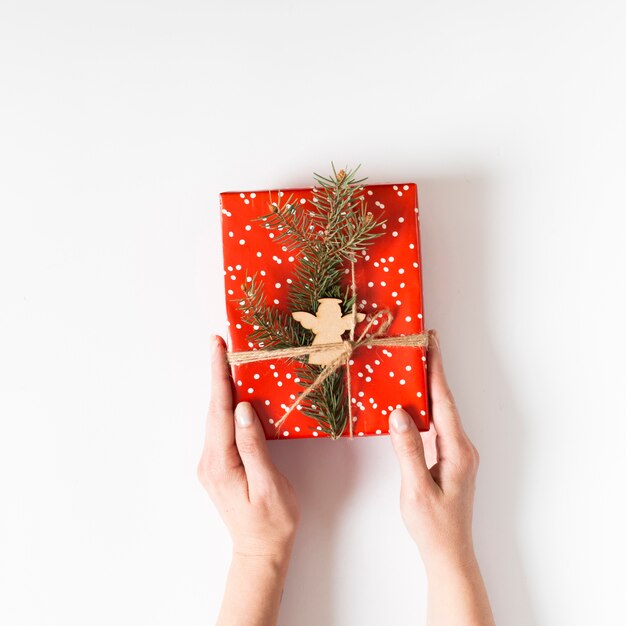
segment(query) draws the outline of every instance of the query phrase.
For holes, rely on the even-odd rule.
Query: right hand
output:
[[[401,513],[406,526],[417,545],[427,570],[441,566],[464,566],[475,562],[472,534],[472,519],[475,482],[480,456],[463,429],[458,411],[445,378],[437,333],[431,331],[431,340],[428,352],[428,378],[432,412],[431,430],[424,434],[425,439],[436,437],[437,462],[429,468],[426,461],[422,438],[411,416],[402,409],[395,409],[390,416],[390,430],[392,442],[401,468]]]

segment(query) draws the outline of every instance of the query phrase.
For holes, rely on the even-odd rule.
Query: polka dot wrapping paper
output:
[[[355,264],[358,310],[370,316],[387,309],[394,315],[386,336],[408,335],[424,331],[417,189],[415,183],[364,185],[364,196],[369,211],[385,220],[383,235],[377,238]],[[227,193],[220,194],[229,351],[259,350],[259,346],[250,340],[251,327],[244,322],[238,301],[247,278],[254,274],[262,282],[267,302],[288,313],[287,296],[298,260],[298,251],[289,250],[276,241],[276,233],[266,229],[258,218],[268,214],[270,200],[290,198],[304,207],[314,198],[309,188]],[[419,347],[360,346],[351,354],[350,362],[351,397],[345,399],[352,403],[354,437],[387,434],[389,415],[394,408],[403,407],[412,415],[420,430],[429,430],[429,421],[426,376],[426,349]],[[284,358],[234,365],[232,369],[236,401],[250,401],[259,414],[267,439],[326,437],[315,420],[294,408],[278,431],[274,425],[301,394],[296,365]],[[350,286],[350,268],[346,264],[345,285]],[[356,335],[366,325],[365,321],[356,326]],[[349,432],[347,425],[343,436]]]

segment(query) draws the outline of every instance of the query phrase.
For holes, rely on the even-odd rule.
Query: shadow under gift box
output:
[[[394,336],[420,333],[424,330],[417,188],[414,183],[366,185],[363,193],[369,211],[385,220],[382,236],[375,239],[355,264],[358,310],[371,315],[388,309],[395,317],[384,336]],[[313,197],[310,187],[281,190],[221,193],[221,216],[229,351],[241,351],[259,349],[248,337],[254,329],[243,321],[239,303],[243,296],[242,288],[247,276],[255,275],[263,286],[268,304],[288,313],[287,298],[298,260],[298,251],[288,251],[276,239],[276,232],[256,218],[269,214],[270,201],[300,203],[304,211]],[[363,346],[354,351],[349,360],[354,437],[387,434],[389,415],[394,408],[403,406],[412,416],[421,431],[429,428],[425,348],[405,347]],[[294,408],[278,432],[274,425],[305,389],[298,384],[297,365],[284,359],[275,359],[232,366],[236,402],[250,401],[259,414],[267,439],[326,437],[315,420]],[[349,264],[346,264],[345,285],[350,285]],[[356,337],[366,323],[362,322],[356,326]],[[350,432],[347,425],[343,437]]]

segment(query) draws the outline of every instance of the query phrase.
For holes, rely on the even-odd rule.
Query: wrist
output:
[[[277,576],[282,576],[286,575],[291,555],[291,544],[278,546],[258,546],[253,549],[235,546],[233,549],[232,560],[232,566],[242,570],[247,571],[256,576],[266,574]]]
[[[470,576],[479,570],[478,562],[473,547],[469,546],[467,548],[453,552],[441,552],[428,558],[423,559],[426,572],[428,578],[434,580],[452,576]]]

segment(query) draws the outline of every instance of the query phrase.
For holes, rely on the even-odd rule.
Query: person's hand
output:
[[[390,433],[401,471],[401,510],[403,519],[409,532],[417,544],[427,570],[449,565],[464,567],[475,562],[472,535],[472,516],[475,482],[480,456],[463,429],[460,418],[444,374],[438,338],[435,332],[431,332],[431,340],[428,352],[428,375],[433,424],[423,439],[410,415],[402,409],[397,409],[390,414]],[[431,447],[436,451],[436,462],[429,464],[426,459]]]
[[[198,467],[198,477],[215,504],[231,535],[235,556],[268,558],[273,563],[283,564],[289,557],[299,517],[299,512],[296,495],[288,480],[277,470],[270,458],[262,427],[251,404],[246,402],[239,403],[234,411],[231,384],[224,343],[220,337],[213,337],[212,342],[212,387],[204,447]]]

